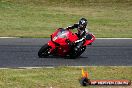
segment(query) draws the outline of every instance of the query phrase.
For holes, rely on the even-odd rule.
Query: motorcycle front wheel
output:
[[[50,45],[49,47],[48,44],[46,44],[42,46],[38,52],[38,54],[39,58],[43,58],[49,56]]]

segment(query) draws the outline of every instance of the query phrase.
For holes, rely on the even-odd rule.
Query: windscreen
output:
[[[69,34],[68,30],[62,29],[60,29],[56,36],[53,38],[53,42],[54,41],[59,38],[67,38],[68,32]]]
[[[63,38],[67,38],[67,34],[70,32],[66,31],[68,30],[62,29],[57,33],[56,37]]]

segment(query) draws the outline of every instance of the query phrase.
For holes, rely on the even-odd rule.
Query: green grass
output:
[[[132,10],[132,1],[130,0],[75,0],[26,0],[0,0],[0,36],[4,36],[29,37],[47,37],[58,28],[60,27],[64,27],[64,28],[77,22],[82,17],[86,17],[89,21],[89,31],[94,33],[96,37],[128,37],[132,38]]]
[[[0,72],[0,88],[52,88],[83,88],[79,83],[79,81],[78,81],[81,76],[81,68],[69,67],[58,67],[54,68],[50,68],[32,69],[1,69]],[[88,71],[90,80],[91,79],[125,79],[132,80],[132,67],[104,67],[100,66],[98,67],[92,66],[90,66],[83,69],[86,71]],[[119,87],[115,86],[109,86],[108,88],[124,88],[124,87],[120,86]],[[95,88],[95,86],[91,86],[90,88]],[[100,88],[106,88],[106,87],[107,86],[102,87]],[[129,88],[132,87],[132,86],[128,86],[128,87]],[[126,88],[127,88],[127,86],[126,85],[125,88]]]

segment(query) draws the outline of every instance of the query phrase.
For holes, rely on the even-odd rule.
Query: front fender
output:
[[[49,47],[50,45],[51,49],[50,51],[54,50],[56,47],[56,45],[51,41],[49,41],[48,44]]]

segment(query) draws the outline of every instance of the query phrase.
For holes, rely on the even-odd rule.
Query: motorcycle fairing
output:
[[[95,40],[95,36],[93,34],[89,34],[92,36],[92,39],[88,40],[84,39],[86,40],[84,44],[82,45],[85,46],[86,46],[90,44]]]
[[[61,55],[62,56],[68,55],[66,54],[68,53],[70,49],[69,46],[66,41],[67,39],[71,41],[72,42],[77,40],[78,39],[77,35],[73,33],[69,30],[61,29],[57,29],[57,31],[52,34],[51,37],[51,41],[48,42],[48,45],[52,47],[50,50],[51,53],[54,52],[55,48],[57,49],[57,54]]]

